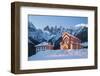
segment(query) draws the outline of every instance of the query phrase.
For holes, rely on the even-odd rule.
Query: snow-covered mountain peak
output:
[[[74,26],[76,27],[88,27],[88,25],[86,24],[80,23],[82,24],[78,24]]]
[[[50,32],[45,30],[43,32],[46,34],[50,35]]]

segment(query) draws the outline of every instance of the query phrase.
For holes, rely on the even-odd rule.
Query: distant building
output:
[[[80,49],[81,47],[81,40],[80,40],[76,37],[66,32],[65,31],[62,35],[62,41],[60,43],[60,49],[64,50],[69,49]]]
[[[51,49],[53,49],[53,45],[50,45],[52,44],[45,42],[43,42],[35,46],[36,48],[37,53],[39,51],[53,50]]]

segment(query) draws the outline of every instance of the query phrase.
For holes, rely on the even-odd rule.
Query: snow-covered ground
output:
[[[38,52],[34,55],[28,58],[29,62],[31,60],[47,60],[60,59],[74,59],[87,58],[88,56],[88,50],[86,49],[75,49],[77,50],[73,49],[74,50],[70,49],[68,50],[52,50],[40,51]]]

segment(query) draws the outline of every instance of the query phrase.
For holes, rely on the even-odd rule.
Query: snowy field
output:
[[[30,57],[28,57],[28,59],[29,61],[34,60],[49,60],[62,59],[77,59],[84,58],[88,58],[88,50],[86,49],[75,49],[77,50],[73,49],[75,50],[69,49],[71,50],[52,50],[40,51],[38,52],[34,55]]]

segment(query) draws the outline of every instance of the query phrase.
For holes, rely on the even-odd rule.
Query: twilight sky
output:
[[[53,26],[56,27],[54,26],[60,27],[60,26],[64,27],[68,27],[71,26],[72,27],[79,24],[88,24],[88,17],[82,17],[68,16],[50,16],[36,15],[29,15],[28,17],[28,21],[29,21],[33,23],[33,26],[34,24],[37,29],[42,29],[46,26],[48,25],[49,27]]]

